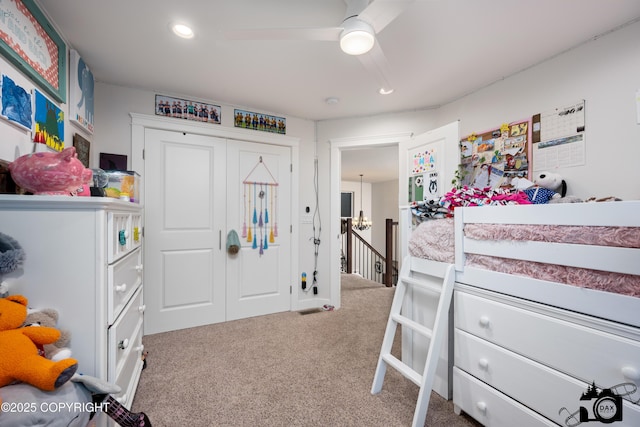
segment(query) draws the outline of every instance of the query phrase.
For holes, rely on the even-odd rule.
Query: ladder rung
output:
[[[398,371],[404,376],[409,379],[417,385],[421,387],[422,381],[422,375],[421,375],[404,363],[391,354],[386,354],[381,357],[386,363],[394,368]]]
[[[424,336],[430,339],[433,334],[433,330],[406,317],[399,314],[392,314],[392,319],[398,323],[409,328],[414,331],[419,333]]]
[[[399,279],[405,283],[430,291],[434,293],[439,294],[442,292],[442,288],[438,286],[433,285],[429,283],[425,283],[408,276],[404,276]]]

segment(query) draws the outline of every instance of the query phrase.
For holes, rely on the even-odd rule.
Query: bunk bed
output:
[[[619,425],[640,425],[640,241],[640,201],[468,207],[455,208],[453,220],[430,220],[414,229],[407,240],[409,254],[405,262],[418,265],[424,262],[454,262],[456,271],[452,322],[449,339],[449,361],[453,401],[457,412],[464,411],[486,426],[510,425],[515,418],[522,425],[574,426],[587,421],[615,422]],[[443,249],[430,250],[424,239],[423,227],[431,230],[425,233],[434,235],[437,227],[442,239],[456,242],[443,259],[428,261],[431,253],[440,253]],[[421,312],[420,300],[408,304],[415,313]],[[403,345],[403,349],[417,346],[415,342]]]

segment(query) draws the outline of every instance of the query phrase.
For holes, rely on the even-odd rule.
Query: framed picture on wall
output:
[[[15,83],[9,76],[2,74],[0,86],[0,99],[1,107],[0,116],[5,119],[16,125],[20,128],[27,131],[32,131],[33,120],[32,97],[30,93]]]
[[[94,130],[94,76],[85,62],[75,50],[70,50],[70,98],[69,102],[70,116],[70,121],[92,134]]]
[[[78,158],[86,168],[89,168],[90,158],[90,141],[86,139],[80,135],[76,133],[73,137],[73,146],[75,147]]]
[[[62,103],[66,103],[66,45],[45,17],[33,0],[12,0],[2,2],[2,19],[0,19],[0,53],[29,77],[55,100]]]
[[[35,130],[33,134],[33,141],[37,143],[41,143],[45,144],[50,148],[56,151],[62,151],[64,148],[64,123],[64,113],[57,105],[38,90],[34,88],[34,100],[35,110],[34,114]]]

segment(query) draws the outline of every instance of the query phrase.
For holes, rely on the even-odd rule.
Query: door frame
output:
[[[341,165],[341,154],[342,150],[361,148],[368,148],[385,145],[396,145],[410,140],[413,134],[412,132],[407,132],[395,134],[341,138],[333,138],[329,140],[330,144],[330,231],[330,236],[336,236],[330,239],[330,282],[331,284],[330,295],[331,304],[337,308],[341,307],[340,262],[340,238],[341,234],[340,223],[340,213]]]
[[[291,267],[290,276],[292,280],[291,286],[290,311],[298,310],[299,304],[298,288],[293,281],[298,276],[297,271],[299,267],[299,218],[298,214],[299,176],[298,166],[299,162],[299,149],[300,139],[283,135],[260,132],[237,128],[223,127],[219,125],[178,120],[159,116],[134,113],[129,113],[131,120],[131,168],[141,175],[140,184],[140,203],[144,205],[144,188],[145,166],[144,154],[145,132],[146,128],[195,134],[226,139],[290,147],[291,151],[292,172],[291,177],[291,210],[290,214],[291,222],[290,226],[291,234]],[[286,226],[281,228],[286,230]]]

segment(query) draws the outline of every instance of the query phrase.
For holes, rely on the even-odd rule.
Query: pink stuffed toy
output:
[[[42,195],[76,195],[79,188],[91,181],[92,177],[92,170],[84,167],[77,158],[75,147],[69,147],[60,152],[43,152],[24,155],[18,158],[8,166],[12,177],[19,186],[35,194]]]

